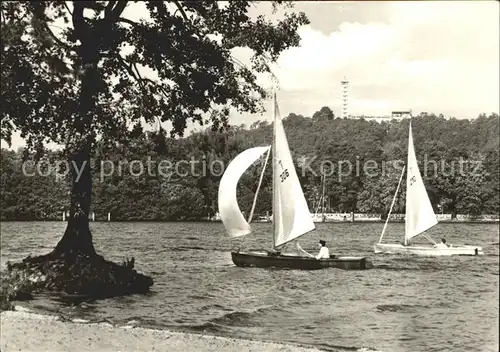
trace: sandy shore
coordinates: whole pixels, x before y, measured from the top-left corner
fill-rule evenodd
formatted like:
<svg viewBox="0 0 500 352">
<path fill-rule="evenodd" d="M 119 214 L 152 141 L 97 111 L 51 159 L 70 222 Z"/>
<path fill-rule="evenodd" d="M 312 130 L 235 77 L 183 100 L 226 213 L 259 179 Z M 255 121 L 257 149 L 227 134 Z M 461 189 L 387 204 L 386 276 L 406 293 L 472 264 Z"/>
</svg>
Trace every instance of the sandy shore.
<svg viewBox="0 0 500 352">
<path fill-rule="evenodd" d="M 321 350 L 297 346 L 250 340 L 237 339 L 167 331 L 142 328 L 130 326 L 115 326 L 105 323 L 83 323 L 62 321 L 58 316 L 42 315 L 20 311 L 3 311 L 0 316 L 1 326 L 0 350 L 4 352 L 17 351 L 32 351 L 40 352 L 44 351 L 57 352 L 62 351 L 81 352 L 86 351 L 133 352 L 137 351 L 200 352 L 243 352 L 247 351 L 260 352 L 274 351 L 287 352 L 319 352 Z"/>
</svg>

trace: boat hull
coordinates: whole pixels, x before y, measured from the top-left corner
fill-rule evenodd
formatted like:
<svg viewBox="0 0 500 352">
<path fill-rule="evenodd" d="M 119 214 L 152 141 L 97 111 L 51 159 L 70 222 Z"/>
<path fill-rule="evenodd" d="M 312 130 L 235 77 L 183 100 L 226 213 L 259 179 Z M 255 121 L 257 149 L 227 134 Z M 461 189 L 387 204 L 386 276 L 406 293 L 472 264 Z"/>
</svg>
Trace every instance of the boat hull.
<svg viewBox="0 0 500 352">
<path fill-rule="evenodd" d="M 351 257 L 347 256 L 341 257 L 332 256 L 328 259 L 319 259 L 288 255 L 278 255 L 273 253 L 263 252 L 231 252 L 232 259 L 234 264 L 239 267 L 275 268 L 306 270 L 316 270 L 328 268 L 336 268 L 350 270 L 361 270 L 368 269 L 370 265 L 369 264 L 365 257 Z"/>
<path fill-rule="evenodd" d="M 386 254 L 410 254 L 420 256 L 428 256 L 432 257 L 439 256 L 468 255 L 468 256 L 483 255 L 482 247 L 472 246 L 453 246 L 446 248 L 437 248 L 422 246 L 404 246 L 401 244 L 392 244 L 378 243 L 374 245 L 374 252 L 377 254 L 385 253 Z"/>
</svg>

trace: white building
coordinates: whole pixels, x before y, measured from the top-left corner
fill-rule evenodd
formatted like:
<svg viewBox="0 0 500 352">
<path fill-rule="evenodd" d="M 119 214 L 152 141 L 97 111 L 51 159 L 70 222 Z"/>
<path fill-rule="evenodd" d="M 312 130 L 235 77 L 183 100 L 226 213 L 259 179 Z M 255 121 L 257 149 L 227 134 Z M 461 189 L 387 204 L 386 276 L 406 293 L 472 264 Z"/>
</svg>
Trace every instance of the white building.
<svg viewBox="0 0 500 352">
<path fill-rule="evenodd" d="M 392 111 L 391 116 L 392 118 L 397 119 L 405 119 L 410 118 L 412 117 L 412 113 L 410 109 L 409 111 Z"/>
</svg>

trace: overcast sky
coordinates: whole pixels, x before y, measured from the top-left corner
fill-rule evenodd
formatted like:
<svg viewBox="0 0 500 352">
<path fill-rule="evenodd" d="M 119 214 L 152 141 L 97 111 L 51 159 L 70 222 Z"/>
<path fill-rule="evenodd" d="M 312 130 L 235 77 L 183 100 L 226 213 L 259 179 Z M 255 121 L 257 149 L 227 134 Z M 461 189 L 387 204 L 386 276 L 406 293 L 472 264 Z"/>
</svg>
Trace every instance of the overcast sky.
<svg viewBox="0 0 500 352">
<path fill-rule="evenodd" d="M 292 112 L 309 116 L 324 106 L 330 106 L 336 115 L 340 115 L 341 93 L 340 81 L 345 77 L 350 81 L 349 94 L 349 113 L 355 115 L 387 115 L 394 110 L 411 110 L 415 113 L 425 111 L 460 118 L 476 117 L 481 112 L 499 112 L 499 4 L 495 1 L 398 2 L 394 1 L 376 2 L 323 2 L 303 1 L 296 3 L 295 9 L 306 13 L 311 23 L 298 31 L 302 39 L 300 47 L 289 49 L 281 55 L 273 70 L 279 81 L 278 101 L 282 117 Z M 235 124 L 244 123 L 248 125 L 257 120 L 271 119 L 271 115 L 235 115 L 229 121 Z M 250 9 L 253 15 L 271 15 L 270 3 L 261 3 Z M 244 62 L 251 55 L 245 50 L 238 50 L 233 54 Z M 136 17 L 140 15 L 141 10 L 128 8 L 126 12 Z M 23 143 L 17 135 L 13 142 L 15 149 Z M 264 77 L 260 80 L 265 86 L 270 87 L 270 81 Z M 271 103 L 266 101 L 266 107 L 271 107 Z"/>
</svg>

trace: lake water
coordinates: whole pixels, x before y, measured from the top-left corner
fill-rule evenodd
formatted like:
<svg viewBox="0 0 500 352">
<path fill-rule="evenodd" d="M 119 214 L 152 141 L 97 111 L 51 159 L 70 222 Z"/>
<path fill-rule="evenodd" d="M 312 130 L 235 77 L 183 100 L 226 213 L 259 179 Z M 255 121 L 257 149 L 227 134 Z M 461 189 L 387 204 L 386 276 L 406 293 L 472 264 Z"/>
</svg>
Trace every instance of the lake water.
<svg viewBox="0 0 500 352">
<path fill-rule="evenodd" d="M 316 243 L 321 238 L 326 240 L 331 252 L 336 254 L 369 256 L 375 268 L 364 271 L 346 271 L 338 269 L 315 271 L 278 270 L 234 267 L 229 252 L 240 240 L 231 240 L 226 236 L 221 223 L 91 223 L 96 249 L 108 259 L 119 261 L 134 255 L 137 269 L 151 275 L 155 282 L 150 295 L 138 295 L 109 299 L 72 306 L 44 297 L 21 304 L 29 308 L 56 311 L 62 315 L 98 321 L 103 320 L 121 324 L 135 319 L 141 325 L 229 336 L 314 345 L 329 351 L 381 351 L 385 352 L 452 351 L 498 351 L 499 311 L 499 225 L 481 224 L 439 224 L 428 232 L 436 241 L 444 236 L 452 244 L 473 244 L 483 246 L 486 255 L 477 257 L 423 258 L 373 254 L 373 243 L 377 241 L 383 224 L 326 223 L 317 225 L 317 230 L 301 239 L 302 248 L 317 253 Z M 17 260 L 28 256 L 46 253 L 55 246 L 67 224 L 62 222 L 3 222 L 1 226 L 2 242 L 1 251 L 2 269 L 7 260 Z M 270 248 L 272 224 L 254 224 L 255 233 L 245 239 L 244 246 Z M 386 242 L 399 241 L 404 230 L 404 224 L 389 224 Z"/>
</svg>

